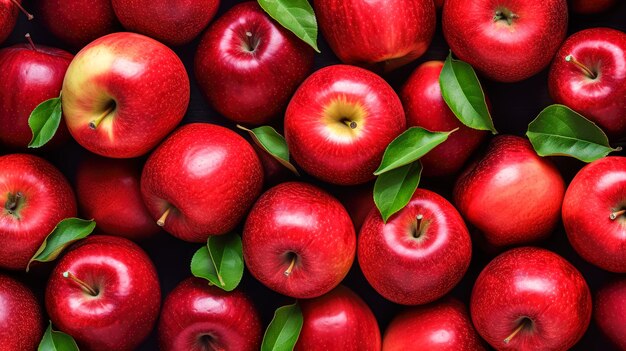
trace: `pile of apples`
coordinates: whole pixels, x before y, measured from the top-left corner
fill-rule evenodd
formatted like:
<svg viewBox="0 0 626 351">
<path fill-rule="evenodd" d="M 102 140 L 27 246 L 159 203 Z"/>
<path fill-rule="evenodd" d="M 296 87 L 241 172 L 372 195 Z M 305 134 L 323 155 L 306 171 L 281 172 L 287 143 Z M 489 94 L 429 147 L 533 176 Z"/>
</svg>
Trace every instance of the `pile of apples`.
<svg viewBox="0 0 626 351">
<path fill-rule="evenodd" d="M 567 37 L 570 12 L 586 15 L 625 8 L 615 0 L 312 0 L 249 1 L 181 0 L 0 0 L 0 42 L 26 34 L 18 32 L 27 18 L 48 31 L 64 48 L 47 47 L 27 35 L 23 43 L 0 48 L 0 351 L 44 350 L 135 350 L 154 332 L 162 351 L 263 350 L 387 351 L 402 350 L 564 350 L 573 349 L 593 323 L 604 346 L 626 351 L 626 157 L 612 155 L 626 136 L 626 34 L 621 29 L 589 28 Z M 554 109 L 545 109 L 555 133 L 537 132 L 541 115 L 526 136 L 496 135 L 490 104 L 478 81 L 517 83 L 545 71 Z M 577 267 L 543 245 L 562 223 L 573 251 L 587 262 L 609 272 L 611 279 L 592 291 Z M 198 249 L 195 255 L 150 256 L 143 250 L 164 231 Z M 169 273 L 157 271 L 153 262 L 192 262 L 188 277 L 162 296 L 161 285 Z M 358 295 L 369 294 L 369 288 L 403 310 L 381 331 L 381 309 L 369 305 Z M 451 53 L 445 61 L 415 62 L 428 51 L 439 21 Z M 578 172 L 568 185 L 550 155 L 570 155 L 589 163 L 571 162 Z M 238 287 L 245 268 L 252 278 L 283 297 L 268 301 L 248 286 Z M 467 301 L 450 296 L 476 260 L 485 263 L 462 295 Z M 388 84 L 387 75 L 410 64 L 417 67 L 399 86 Z M 451 193 L 417 188 L 421 176 L 442 183 Z M 271 323 L 258 310 L 287 301 L 294 303 L 278 308 Z M 28 275 L 47 280 L 45 291 L 30 290 Z M 364 277 L 369 287 L 345 284 L 348 273 Z M 318 25 L 325 42 L 323 55 L 316 54 Z M 72 165 L 73 174 L 62 173 L 50 160 Z M 185 67 L 178 54 L 193 55 L 193 67 Z M 495 125 L 506 124 L 507 115 L 495 115 Z M 208 117 L 205 102 L 216 114 Z"/>
</svg>

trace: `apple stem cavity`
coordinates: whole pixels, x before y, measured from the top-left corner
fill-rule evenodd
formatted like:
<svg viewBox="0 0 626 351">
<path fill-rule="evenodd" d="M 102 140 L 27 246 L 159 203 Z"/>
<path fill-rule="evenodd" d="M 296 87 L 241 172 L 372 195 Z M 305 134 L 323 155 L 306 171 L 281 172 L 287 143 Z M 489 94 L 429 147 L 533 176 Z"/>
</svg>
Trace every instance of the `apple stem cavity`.
<svg viewBox="0 0 626 351">
<path fill-rule="evenodd" d="M 291 254 L 292 257 L 291 260 L 289 267 L 284 271 L 284 275 L 288 277 L 292 272 L 296 262 L 297 257 L 295 254 Z"/>
<path fill-rule="evenodd" d="M 23 194 L 20 192 L 14 193 L 16 194 L 9 193 L 7 200 L 5 203 L 5 208 L 9 214 L 13 215 L 18 208 L 21 204 L 23 198 Z"/>
<path fill-rule="evenodd" d="M 413 232 L 413 237 L 417 239 L 418 238 L 422 236 L 423 232 L 423 216 L 422 214 L 418 214 L 416 217 L 416 221 L 414 225 Z"/>
<path fill-rule="evenodd" d="M 565 61 L 569 62 L 575 65 L 581 69 L 588 77 L 592 79 L 596 79 L 597 78 L 597 74 L 590 69 L 579 61 L 571 54 L 565 57 Z"/>
<path fill-rule="evenodd" d="M 157 221 L 157 225 L 161 227 L 163 227 L 167 218 L 168 217 L 171 210 L 171 207 L 168 207 L 165 211 Z"/>
<path fill-rule="evenodd" d="M 89 128 L 93 130 L 95 130 L 102 121 L 105 118 L 116 108 L 116 104 L 114 103 L 110 103 L 106 109 L 100 116 L 93 120 L 89 122 Z"/>
<path fill-rule="evenodd" d="M 37 51 L 38 51 L 31 37 L 30 33 L 26 33 L 25 36 L 28 42 L 31 47 L 32 50 Z"/>
<path fill-rule="evenodd" d="M 523 329 L 529 325 L 530 321 L 528 318 L 524 318 L 517 328 L 507 337 L 504 339 L 504 343 L 507 344 Z"/>
<path fill-rule="evenodd" d="M 72 273 L 68 271 L 67 271 L 62 274 L 64 278 L 68 278 L 70 279 L 82 288 L 84 291 L 92 296 L 97 296 L 98 292 L 92 288 L 87 284 L 83 281 L 78 278 Z"/>
<path fill-rule="evenodd" d="M 245 39 L 243 45 L 244 50 L 249 53 L 254 53 L 259 45 L 260 41 L 259 39 L 254 37 L 253 33 L 250 31 L 246 31 L 245 34 Z"/>
<path fill-rule="evenodd" d="M 496 22 L 503 20 L 507 22 L 508 26 L 512 24 L 514 20 L 519 18 L 520 17 L 516 14 L 507 9 L 501 9 L 503 10 L 498 10 L 497 9 L 493 18 L 493 21 Z"/>
<path fill-rule="evenodd" d="M 616 211 L 611 213 L 609 217 L 611 220 L 615 220 L 616 219 L 620 216 L 624 215 L 626 213 L 626 209 L 621 209 L 623 210 Z"/>
<path fill-rule="evenodd" d="M 32 20 L 34 17 L 34 16 L 24 9 L 21 5 L 17 0 L 11 0 L 12 3 L 19 8 L 19 10 L 25 14 L 27 16 L 28 20 Z"/>
</svg>

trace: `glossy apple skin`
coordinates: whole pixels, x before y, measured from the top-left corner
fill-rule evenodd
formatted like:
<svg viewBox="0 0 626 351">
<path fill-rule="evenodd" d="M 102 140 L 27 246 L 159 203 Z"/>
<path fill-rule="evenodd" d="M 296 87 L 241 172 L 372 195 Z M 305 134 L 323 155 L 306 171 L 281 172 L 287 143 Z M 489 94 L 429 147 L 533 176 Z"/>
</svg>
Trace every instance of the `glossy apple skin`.
<svg viewBox="0 0 626 351">
<path fill-rule="evenodd" d="M 432 39 L 435 30 L 436 18 L 436 12 L 433 0 L 315 0 L 313 4 L 320 29 L 331 48 L 341 61 L 347 64 L 362 66 L 378 70 L 389 71 L 408 63 L 420 57 L 427 49 Z"/>
<path fill-rule="evenodd" d="M 573 265 L 555 253 L 541 248 L 525 247 L 510 250 L 498 256 L 485 267 L 477 279 L 472 292 L 470 306 L 472 320 L 478 332 L 490 345 L 499 350 L 533 351 L 538 350 L 568 350 L 581 338 L 588 326 L 591 316 L 592 307 L 591 294 L 584 278 Z M 514 336 L 508 344 L 503 341 L 522 323 L 523 317 L 531 320 L 533 332 L 526 327 Z"/>
<path fill-rule="evenodd" d="M 115 236 L 120 236 L 135 241 L 140 241 L 151 237 L 160 231 L 145 205 L 140 190 L 141 164 L 139 160 L 121 159 L 111 159 L 95 156 L 90 156 L 80 163 L 76 175 L 76 191 L 80 210 L 84 218 L 93 218 L 96 222 L 99 230 L 104 233 Z"/>
<path fill-rule="evenodd" d="M 308 173 L 324 181 L 341 185 L 352 185 L 364 183 L 374 178 L 373 173 L 379 165 L 386 147 L 391 141 L 405 130 L 406 122 L 401 102 L 395 92 L 383 79 L 367 70 L 347 65 L 335 65 L 320 69 L 307 78 L 298 89 L 288 105 L 284 123 L 285 135 L 291 154 L 296 162 Z M 347 124 L 355 123 L 354 129 Z"/>
<path fill-rule="evenodd" d="M 290 98 L 301 82 L 308 76 L 313 64 L 313 50 L 305 43 L 268 16 L 256 2 L 247 2 L 235 6 L 212 24 L 203 36 L 195 56 L 195 75 L 202 90 L 209 103 L 221 114 L 238 123 L 257 125 L 265 124 L 282 113 Z"/>
<path fill-rule="evenodd" d="M 123 26 L 129 31 L 143 34 L 171 46 L 179 46 L 189 42 L 199 35 L 215 15 L 219 6 L 220 0 L 111 0 L 112 6 L 117 17 Z"/>
<path fill-rule="evenodd" d="M 74 337 L 81 349 L 94 351 L 117 350 L 122 351 L 135 349 L 151 331 L 159 314 L 161 294 L 157 273 L 149 257 L 139 246 L 124 238 L 101 235 L 92 235 L 71 248 L 60 260 L 52 272 L 46 289 L 45 298 L 47 310 L 53 324 L 60 330 Z M 93 297 L 73 281 L 63 277 L 63 272 L 70 272 L 99 293 Z"/>
<path fill-rule="evenodd" d="M 603 12 L 607 10 L 614 5 L 618 1 L 614 0 L 570 0 L 570 8 L 575 12 L 581 14 L 594 14 Z"/>
<path fill-rule="evenodd" d="M 589 262 L 605 270 L 618 273 L 626 273 L 626 220 L 626 216 L 622 215 L 613 220 L 609 218 L 612 213 L 622 210 L 626 202 L 626 158 L 613 156 L 600 159 L 582 168 L 569 185 L 563 203 L 562 213 L 563 223 L 570 242 L 578 254 Z"/>
<path fill-rule="evenodd" d="M 468 231 L 460 215 L 450 203 L 436 193 L 423 189 L 417 189 L 407 206 L 384 223 L 380 214 L 376 208 L 371 211 L 363 225 L 359 234 L 358 251 L 359 264 L 367 280 L 377 292 L 387 299 L 398 304 L 415 305 L 431 302 L 443 296 L 457 284 L 466 272 L 471 259 L 472 245 Z M 423 218 L 421 222 L 422 229 L 418 229 L 416 217 L 420 214 Z"/>
<path fill-rule="evenodd" d="M 81 48 L 90 42 L 98 38 L 113 32 L 119 28 L 119 24 L 116 17 L 110 0 L 37 0 L 36 5 L 37 13 L 37 17 L 50 32 L 53 35 L 74 48 Z"/>
<path fill-rule="evenodd" d="M 3 78 L 0 84 L 0 131 L 0 143 L 12 149 L 26 149 L 32 138 L 32 132 L 28 124 L 28 119 L 34 108 L 44 101 L 59 96 L 65 73 L 74 55 L 63 50 L 45 46 L 37 45 L 35 50 L 28 45 L 21 44 L 5 48 L 0 50 L 0 72 Z M 64 120 L 62 120 L 58 131 L 50 144 L 59 144 L 66 141 L 69 136 Z"/>
<path fill-rule="evenodd" d="M 19 10 L 13 3 L 11 0 L 0 0 L 0 44 L 6 40 L 13 30 L 17 21 Z M 21 0 L 16 1 L 21 4 Z"/>
<path fill-rule="evenodd" d="M 594 301 L 594 320 L 602 332 L 621 350 L 626 350 L 626 280 L 622 278 L 603 286 L 597 293 Z"/>
<path fill-rule="evenodd" d="M 11 154 L 0 157 L 0 216 L 0 267 L 7 269 L 24 270 L 30 260 L 47 236 L 56 226 L 63 219 L 76 216 L 77 210 L 74 194 L 65 177 L 52 165 L 43 159 L 35 156 L 24 154 Z M 17 207 L 12 214 L 8 212 L 12 198 L 18 193 L 22 194 L 22 201 L 18 201 Z"/>
<path fill-rule="evenodd" d="M 449 132 L 457 128 L 459 129 L 451 134 L 446 141 L 432 150 L 420 159 L 423 166 L 423 176 L 444 176 L 457 173 L 489 132 L 469 128 L 460 122 L 443 99 L 439 83 L 439 77 L 444 61 L 429 61 L 419 66 L 411 75 L 401 90 L 400 96 L 405 110 L 408 127 L 418 126 L 431 131 Z"/>
<path fill-rule="evenodd" d="M 576 33 L 567 39 L 556 55 L 550 70 L 549 81 L 549 91 L 555 102 L 566 105 L 596 123 L 611 136 L 622 137 L 626 132 L 626 77 L 626 34 L 618 30 L 607 28 L 591 28 Z M 595 79 L 590 77 L 580 68 L 574 64 L 564 60 L 570 54 L 577 60 L 598 75 Z"/>
<path fill-rule="evenodd" d="M 303 326 L 297 342 L 293 351 L 320 351 L 331 350 L 354 351 L 381 351 L 381 340 L 380 331 L 375 316 L 365 302 L 356 294 L 348 288 L 340 285 L 328 293 L 314 299 L 299 301 L 303 316 Z"/>
<path fill-rule="evenodd" d="M 411 308 L 397 315 L 388 326 L 383 339 L 383 351 L 427 350 L 432 351 L 484 351 L 485 349 L 471 322 L 466 306 L 458 300 L 451 298 L 446 298 L 441 301 L 428 305 Z"/>
<path fill-rule="evenodd" d="M 313 298 L 324 294 L 336 287 L 347 274 L 354 259 L 356 248 L 356 236 L 350 217 L 339 201 L 324 191 L 312 185 L 299 182 L 286 182 L 278 185 L 265 192 L 252 208 L 245 223 L 243 235 L 243 253 L 248 268 L 254 277 L 269 288 L 284 295 L 297 298 Z M 292 255 L 296 256 L 294 265 L 290 275 L 285 275 L 292 260 Z"/>
<path fill-rule="evenodd" d="M 119 158 L 130 158 L 142 155 L 154 147 L 171 131 L 179 124 L 187 108 L 190 94 L 189 78 L 181 61 L 171 49 L 156 41 L 140 34 L 122 32 L 107 35 L 94 41 L 81 50 L 69 66 L 63 84 L 62 106 L 70 132 L 79 144 L 92 152 L 106 157 Z M 103 115 L 107 116 L 93 130 L 89 124 Z M 113 105 L 113 110 L 106 114 Z"/>
<path fill-rule="evenodd" d="M 527 139 L 514 136 L 499 136 L 494 138 L 484 156 L 465 170 L 458 179 L 454 188 L 454 203 L 466 220 L 481 233 L 487 247 L 499 249 L 508 246 L 534 242 L 548 237 L 556 225 L 560 217 L 561 206 L 565 190 L 564 181 L 555 166 L 547 159 L 538 156 Z"/>
<path fill-rule="evenodd" d="M 216 287 L 210 286 L 206 280 L 195 278 L 188 278 L 179 284 L 168 296 L 164 303 L 160 318 L 158 330 L 161 351 L 199 351 L 210 350 L 229 350 L 254 351 L 259 350 L 262 338 L 261 321 L 257 311 L 252 302 L 245 294 L 237 290 L 226 292 Z"/>
<path fill-rule="evenodd" d="M 179 128 L 154 151 L 144 166 L 141 182 L 141 189 L 144 201 L 155 222 L 169 207 L 173 209 L 165 221 L 164 229 L 179 239 L 194 242 L 206 242 L 209 236 L 223 234 L 232 230 L 242 219 L 261 191 L 263 182 L 263 171 L 259 160 L 251 145 L 235 132 L 220 126 L 202 123 L 192 123 Z"/>
<path fill-rule="evenodd" d="M 568 16 L 566 0 L 480 0 L 476 1 L 456 0 L 446 0 L 442 16 L 444 36 L 452 51 L 460 59 L 470 64 L 484 75 L 490 79 L 502 82 L 514 82 L 523 80 L 536 74 L 549 64 L 564 38 L 567 30 Z M 493 21 L 498 9 L 510 11 L 517 16 L 509 26 L 505 20 Z"/>
<path fill-rule="evenodd" d="M 2 274 L 0 274 L 0 339 L 2 342 L 0 346 L 0 350 L 5 351 L 36 350 L 43 333 L 43 320 L 40 306 L 31 290 L 19 281 Z"/>
</svg>

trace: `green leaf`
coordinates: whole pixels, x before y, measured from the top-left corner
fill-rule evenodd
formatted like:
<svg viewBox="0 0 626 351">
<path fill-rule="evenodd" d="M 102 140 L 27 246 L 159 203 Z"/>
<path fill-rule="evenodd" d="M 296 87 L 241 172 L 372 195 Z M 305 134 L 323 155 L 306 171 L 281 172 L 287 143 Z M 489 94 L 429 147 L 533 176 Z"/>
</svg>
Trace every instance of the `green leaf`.
<svg viewBox="0 0 626 351">
<path fill-rule="evenodd" d="M 38 148 L 44 145 L 52 139 L 59 127 L 62 115 L 61 102 L 61 98 L 57 97 L 45 101 L 41 103 L 34 109 L 29 117 L 28 122 L 30 128 L 32 132 L 33 136 L 28 146 L 30 148 Z"/>
<path fill-rule="evenodd" d="M 38 351 L 80 351 L 76 343 L 72 337 L 62 332 L 58 331 L 54 331 L 52 328 L 52 323 L 50 322 L 48 327 L 44 334 L 40 343 L 38 347 Z"/>
<path fill-rule="evenodd" d="M 298 37 L 311 46 L 316 52 L 320 52 L 317 45 L 318 28 L 315 14 L 313 9 L 307 0 L 258 0 L 259 4 L 267 14 L 283 26 L 292 32 Z"/>
<path fill-rule="evenodd" d="M 30 264 L 35 261 L 42 262 L 50 262 L 57 258 L 65 248 L 76 241 L 84 238 L 91 234 L 96 226 L 96 222 L 92 220 L 85 220 L 77 218 L 66 218 L 60 222 L 46 238 L 29 262 L 26 269 L 27 273 L 29 270 Z"/>
<path fill-rule="evenodd" d="M 198 250 L 192 258 L 191 267 L 192 274 L 197 277 L 206 279 L 212 284 L 226 291 L 231 291 L 235 289 L 242 279 L 244 268 L 241 237 L 235 233 L 230 234 L 213 236 L 209 237 L 207 245 Z"/>
<path fill-rule="evenodd" d="M 556 104 L 547 107 L 530 123 L 526 134 L 530 140 L 536 152 L 541 156 L 547 156 L 560 155 L 573 157 L 585 162 L 591 162 L 606 156 L 613 151 L 620 151 L 622 148 L 612 148 L 605 133 L 596 125 L 578 113 L 563 105 Z"/>
<path fill-rule="evenodd" d="M 240 125 L 237 125 L 238 128 L 248 132 L 256 144 L 268 153 L 284 166 L 297 175 L 299 174 L 295 167 L 290 163 L 289 150 L 285 138 L 281 135 L 273 128 L 269 126 L 263 126 L 252 129 L 246 128 Z"/>
<path fill-rule="evenodd" d="M 432 132 L 420 127 L 412 127 L 393 140 L 387 147 L 383 156 L 381 164 L 374 173 L 375 176 L 398 168 L 413 162 L 420 158 L 437 146 L 447 140 L 448 136 L 458 128 L 449 132 Z"/>
<path fill-rule="evenodd" d="M 441 91 L 443 98 L 456 117 L 465 125 L 471 128 L 481 130 L 488 130 L 495 134 L 497 133 L 490 114 L 481 85 L 473 68 L 468 64 L 462 61 L 452 59 L 452 54 L 450 53 L 447 58 L 441 71 L 439 79 Z"/>
<path fill-rule="evenodd" d="M 298 304 L 296 304 L 279 307 L 275 312 L 274 317 L 270 323 L 265 333 L 260 351 L 292 351 L 298 339 L 303 323 L 303 318 L 301 310 Z"/>
<path fill-rule="evenodd" d="M 384 222 L 395 213 L 399 211 L 407 205 L 418 186 L 421 177 L 422 167 L 421 162 L 417 161 L 416 162 L 406 165 L 388 172 L 382 173 L 376 180 L 373 193 L 375 203 L 380 212 Z"/>
</svg>

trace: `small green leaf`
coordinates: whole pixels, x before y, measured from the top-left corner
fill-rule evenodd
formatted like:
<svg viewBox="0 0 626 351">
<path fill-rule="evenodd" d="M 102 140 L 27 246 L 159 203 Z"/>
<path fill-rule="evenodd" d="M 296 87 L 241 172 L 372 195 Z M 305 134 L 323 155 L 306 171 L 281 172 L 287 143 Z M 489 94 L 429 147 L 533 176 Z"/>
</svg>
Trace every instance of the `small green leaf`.
<svg viewBox="0 0 626 351">
<path fill-rule="evenodd" d="M 413 162 L 420 158 L 437 146 L 447 140 L 448 136 L 459 128 L 448 132 L 432 132 L 420 127 L 412 127 L 404 132 L 390 143 L 386 149 L 379 167 L 374 173 L 375 176 L 398 168 Z"/>
<path fill-rule="evenodd" d="M 38 351 L 80 351 L 74 339 L 69 335 L 59 331 L 54 331 L 52 328 L 52 323 L 50 322 L 48 327 L 44 334 L 40 343 L 38 347 Z"/>
<path fill-rule="evenodd" d="M 239 235 L 235 233 L 213 236 L 209 237 L 207 245 L 198 250 L 193 256 L 191 264 L 191 270 L 193 275 L 200 278 L 204 278 L 214 285 L 226 291 L 232 291 L 237 287 L 243 277 L 244 264 L 241 239 Z"/>
<path fill-rule="evenodd" d="M 261 351 L 290 351 L 294 348 L 299 336 L 303 323 L 303 318 L 301 310 L 298 304 L 297 303 L 290 305 L 282 306 L 275 311 L 274 317 L 270 323 L 266 331 L 262 342 Z"/>
<path fill-rule="evenodd" d="M 541 156 L 549 156 L 560 155 L 573 157 L 585 162 L 590 162 L 606 156 L 613 151 L 620 151 L 622 148 L 612 148 L 605 133 L 596 125 L 578 113 L 563 105 L 556 104 L 547 107 L 530 123 L 526 134 L 530 140 L 536 152 Z"/>
<path fill-rule="evenodd" d="M 41 103 L 34 109 L 29 117 L 28 122 L 30 128 L 32 132 L 33 136 L 28 146 L 30 148 L 38 148 L 44 145 L 52 139 L 59 127 L 62 115 L 61 102 L 61 98 L 57 97 L 45 101 Z"/>
<path fill-rule="evenodd" d="M 417 161 L 412 163 L 382 174 L 376 180 L 373 193 L 374 201 L 382 216 L 384 223 L 395 213 L 399 211 L 407 205 L 418 186 L 421 177 L 422 167 L 421 162 Z"/>
<path fill-rule="evenodd" d="M 458 119 L 465 125 L 471 128 L 481 130 L 488 130 L 495 134 L 497 133 L 490 114 L 481 85 L 473 68 L 468 64 L 462 61 L 452 59 L 452 54 L 450 53 L 445 62 L 440 74 L 439 80 L 442 96 L 446 103 Z"/>
<path fill-rule="evenodd" d="M 299 175 L 299 174 L 295 167 L 289 162 L 289 150 L 285 138 L 281 135 L 273 128 L 269 126 L 263 126 L 252 129 L 246 128 L 240 125 L 237 125 L 238 128 L 248 132 L 256 144 L 268 153 L 284 166 L 293 172 L 294 174 Z"/>
<path fill-rule="evenodd" d="M 307 0 L 258 0 L 259 4 L 267 14 L 283 26 L 292 32 L 298 37 L 311 46 L 316 52 L 320 52 L 317 46 L 317 42 L 318 28 L 315 14 L 313 9 Z"/>
<path fill-rule="evenodd" d="M 96 222 L 92 220 L 85 220 L 77 218 L 66 218 L 60 222 L 46 238 L 29 262 L 26 269 L 27 273 L 29 270 L 30 264 L 35 261 L 42 262 L 50 262 L 57 258 L 65 248 L 76 241 L 84 238 L 91 234 L 96 226 Z"/>
</svg>

